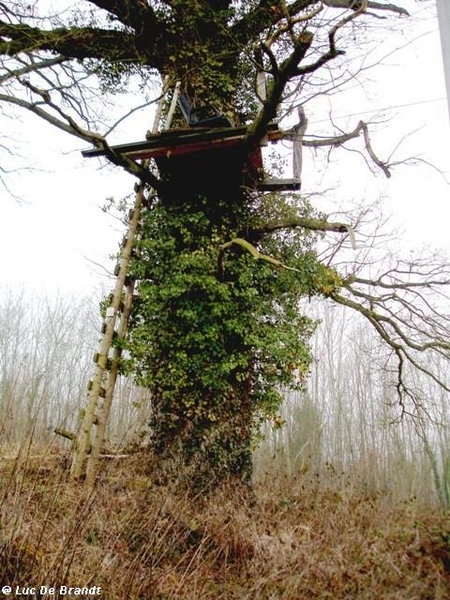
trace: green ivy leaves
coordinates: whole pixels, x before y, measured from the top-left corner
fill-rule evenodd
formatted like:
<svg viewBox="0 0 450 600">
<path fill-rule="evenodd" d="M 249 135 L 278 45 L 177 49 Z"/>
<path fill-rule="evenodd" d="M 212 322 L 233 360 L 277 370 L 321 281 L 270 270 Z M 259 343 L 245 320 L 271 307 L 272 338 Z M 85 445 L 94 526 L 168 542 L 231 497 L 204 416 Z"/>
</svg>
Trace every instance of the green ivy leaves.
<svg viewBox="0 0 450 600">
<path fill-rule="evenodd" d="M 200 453 L 205 461 L 219 461 L 208 466 L 209 470 L 231 469 L 231 464 L 251 464 L 241 457 L 249 453 L 257 421 L 278 414 L 282 387 L 302 386 L 312 359 L 308 342 L 316 324 L 301 314 L 298 303 L 305 295 L 330 293 L 340 285 L 339 276 L 316 260 L 310 237 L 299 231 L 271 233 L 253 244 L 240 237 L 235 225 L 244 215 L 246 226 L 258 220 L 258 206 L 243 198 L 234 205 L 216 200 L 213 212 L 207 198 L 190 198 L 182 206 L 166 201 L 157 203 L 153 209 L 145 213 L 141 237 L 132 269 L 139 281 L 137 287 L 139 298 L 132 315 L 128 345 L 138 383 L 151 390 L 154 413 L 150 425 L 154 448 L 164 454 L 181 447 L 184 459 L 189 461 Z M 220 449 L 231 453 L 226 461 Z M 274 257 L 269 260 L 254 260 L 261 256 Z M 231 243 L 238 238 L 243 243 Z"/>
</svg>

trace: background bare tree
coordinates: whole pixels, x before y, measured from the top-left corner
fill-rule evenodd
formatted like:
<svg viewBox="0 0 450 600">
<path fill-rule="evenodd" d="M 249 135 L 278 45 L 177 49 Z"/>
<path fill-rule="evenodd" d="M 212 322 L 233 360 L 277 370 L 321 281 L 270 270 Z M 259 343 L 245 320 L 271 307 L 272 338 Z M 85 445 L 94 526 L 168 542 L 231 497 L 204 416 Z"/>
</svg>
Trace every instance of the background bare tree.
<svg viewBox="0 0 450 600">
<path fill-rule="evenodd" d="M 59 445 L 60 438 L 55 438 L 54 429 L 59 428 L 70 431 L 77 431 L 80 415 L 84 409 L 87 384 L 91 375 L 92 357 L 96 349 L 100 334 L 95 316 L 95 298 L 75 298 L 71 296 L 29 295 L 24 291 L 2 288 L 0 296 L 0 402 L 1 454 L 14 455 L 26 442 L 31 444 L 34 453 L 42 452 L 46 447 Z M 134 387 L 131 381 L 121 380 L 118 385 L 117 398 L 107 436 L 110 444 L 116 447 L 137 441 L 148 411 L 145 392 Z M 70 444 L 62 442 L 63 446 L 69 448 Z"/>
</svg>

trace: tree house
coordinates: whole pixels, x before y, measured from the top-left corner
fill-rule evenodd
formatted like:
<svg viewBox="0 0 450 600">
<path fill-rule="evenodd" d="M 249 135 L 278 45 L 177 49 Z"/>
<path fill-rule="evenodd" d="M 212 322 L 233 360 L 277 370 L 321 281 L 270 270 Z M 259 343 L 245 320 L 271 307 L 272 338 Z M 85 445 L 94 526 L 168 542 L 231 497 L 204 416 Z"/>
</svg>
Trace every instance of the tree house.
<svg viewBox="0 0 450 600">
<path fill-rule="evenodd" d="M 217 194 L 217 190 L 235 190 L 243 187 L 265 191 L 300 190 L 300 181 L 296 179 L 265 179 L 263 166 L 262 147 L 257 147 L 248 157 L 244 156 L 244 142 L 248 127 L 239 127 L 223 126 L 223 119 L 218 126 L 205 126 L 201 120 L 189 128 L 168 130 L 155 134 L 149 134 L 146 140 L 111 147 L 112 151 L 135 160 L 155 159 L 162 179 L 170 181 L 186 191 Z M 266 138 L 269 142 L 275 142 L 282 137 L 277 125 L 273 124 L 268 127 Z M 92 149 L 81 152 L 86 157 L 96 157 L 108 154 L 104 149 Z"/>
</svg>

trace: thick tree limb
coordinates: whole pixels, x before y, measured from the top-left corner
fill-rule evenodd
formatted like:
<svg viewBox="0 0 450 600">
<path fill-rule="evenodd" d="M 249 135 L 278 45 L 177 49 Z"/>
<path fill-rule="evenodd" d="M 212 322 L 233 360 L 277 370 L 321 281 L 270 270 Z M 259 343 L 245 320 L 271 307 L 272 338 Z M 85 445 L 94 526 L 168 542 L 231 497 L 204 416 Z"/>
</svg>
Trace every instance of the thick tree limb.
<svg viewBox="0 0 450 600">
<path fill-rule="evenodd" d="M 258 227 L 247 229 L 248 233 L 253 237 L 258 237 L 278 231 L 295 229 L 299 228 L 311 231 L 324 232 L 347 233 L 351 244 L 352 248 L 356 250 L 356 241 L 354 229 L 351 225 L 337 222 L 329 222 L 325 220 L 321 220 L 312 218 L 299 216 L 276 220 L 267 222 Z"/>
<path fill-rule="evenodd" d="M 334 222 L 329 222 L 325 220 L 321 220 L 305 217 L 293 217 L 280 220 L 270 221 L 257 228 L 257 231 L 261 233 L 270 233 L 279 230 L 288 229 L 301 228 L 313 231 L 347 233 L 350 226 L 346 224 Z"/>
<path fill-rule="evenodd" d="M 270 48 L 275 41 L 279 39 L 282 35 L 291 31 L 291 35 L 296 36 L 293 33 L 293 27 L 301 22 L 305 22 L 310 20 L 319 14 L 323 9 L 322 3 L 320 3 L 312 7 L 311 11 L 307 13 L 303 13 L 298 16 L 292 16 L 290 12 L 288 13 L 286 6 L 286 18 L 285 22 L 282 22 L 278 28 L 272 33 L 266 41 L 266 45 Z"/>
<path fill-rule="evenodd" d="M 116 17 L 118 21 L 127 26 L 132 28 L 135 32 L 135 46 L 138 51 L 144 53 L 149 58 L 156 48 L 164 30 L 164 24 L 160 22 L 150 4 L 142 0 L 87 0 L 92 4 L 107 11 Z"/>
<path fill-rule="evenodd" d="M 245 44 L 249 42 L 269 28 L 274 27 L 285 19 L 290 19 L 292 23 L 296 21 L 304 20 L 304 11 L 312 7 L 310 14 L 305 18 L 313 17 L 320 12 L 322 4 L 332 7 L 338 8 L 342 10 L 351 9 L 358 11 L 361 9 L 361 0 L 320 0 L 319 5 L 317 0 L 297 0 L 288 5 L 284 0 L 260 0 L 259 4 L 234 25 L 231 29 L 233 35 L 241 44 Z M 402 15 L 408 15 L 407 11 L 401 7 L 390 3 L 386 4 L 369 0 L 366 7 L 375 10 L 387 11 Z"/>
<path fill-rule="evenodd" d="M 12 56 L 25 52 L 47 51 L 61 55 L 67 59 L 91 59 L 106 60 L 110 62 L 129 62 L 141 65 L 143 57 L 145 57 L 145 64 L 150 67 L 159 68 L 166 60 L 165 51 L 156 43 L 157 31 L 153 32 L 153 36 L 147 37 L 144 49 L 140 44 L 138 50 L 136 44 L 136 36 L 124 31 L 85 27 L 57 28 L 50 30 L 44 30 L 24 24 L 11 24 L 0 21 L 0 54 Z"/>
<path fill-rule="evenodd" d="M 306 31 L 299 36 L 292 52 L 277 69 L 277 73 L 273 73 L 273 78 L 268 87 L 267 98 L 262 109 L 248 129 L 245 144 L 249 150 L 256 146 L 265 135 L 268 124 L 275 118 L 278 106 L 282 98 L 287 83 L 297 73 L 298 65 L 305 56 L 312 43 L 313 39 L 312 33 Z M 271 52 L 266 46 L 263 50 Z"/>
</svg>

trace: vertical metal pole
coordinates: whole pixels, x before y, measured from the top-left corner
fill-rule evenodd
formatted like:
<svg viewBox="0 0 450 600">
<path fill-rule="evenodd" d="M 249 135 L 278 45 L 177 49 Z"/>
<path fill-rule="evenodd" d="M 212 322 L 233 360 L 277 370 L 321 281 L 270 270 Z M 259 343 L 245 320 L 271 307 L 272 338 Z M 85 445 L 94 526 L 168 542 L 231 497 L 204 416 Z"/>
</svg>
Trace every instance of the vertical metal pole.
<svg viewBox="0 0 450 600">
<path fill-rule="evenodd" d="M 449 117 L 450 118 L 450 0 L 436 0 L 440 32 L 442 52 L 443 58 L 446 86 Z"/>
</svg>

